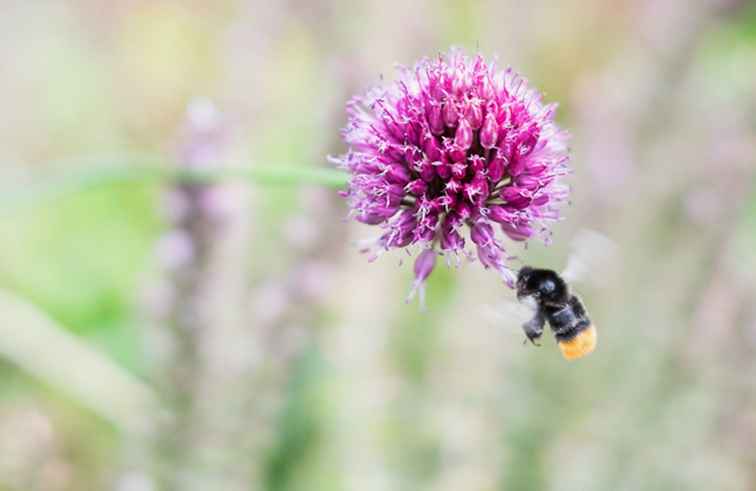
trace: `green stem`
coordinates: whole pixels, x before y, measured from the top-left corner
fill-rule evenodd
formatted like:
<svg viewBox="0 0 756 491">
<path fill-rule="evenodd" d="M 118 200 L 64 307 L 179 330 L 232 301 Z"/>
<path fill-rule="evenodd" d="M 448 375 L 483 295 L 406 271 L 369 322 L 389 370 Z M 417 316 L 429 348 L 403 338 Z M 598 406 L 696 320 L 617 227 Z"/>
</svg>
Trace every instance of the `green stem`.
<svg viewBox="0 0 756 491">
<path fill-rule="evenodd" d="M 90 189 L 117 183 L 155 181 L 212 182 L 235 180 L 245 180 L 258 185 L 278 186 L 316 185 L 339 189 L 345 187 L 347 180 L 347 173 L 334 169 L 302 166 L 282 165 L 274 165 L 248 167 L 232 166 L 200 170 L 166 165 L 165 160 L 154 156 L 106 158 L 108 165 L 86 168 L 19 189 L 0 191 L 0 211 L 12 210 L 25 206 L 31 206 Z M 85 159 L 101 163 L 103 159 Z"/>
</svg>

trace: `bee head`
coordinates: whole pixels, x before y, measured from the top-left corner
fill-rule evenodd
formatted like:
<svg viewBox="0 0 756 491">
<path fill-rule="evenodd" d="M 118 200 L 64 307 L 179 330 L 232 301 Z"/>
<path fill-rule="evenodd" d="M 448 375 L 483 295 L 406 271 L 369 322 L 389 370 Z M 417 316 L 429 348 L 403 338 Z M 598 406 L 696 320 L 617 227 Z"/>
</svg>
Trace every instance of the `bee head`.
<svg viewBox="0 0 756 491">
<path fill-rule="evenodd" d="M 525 297 L 532 297 L 537 300 L 556 301 L 566 295 L 567 289 L 566 285 L 562 279 L 553 271 L 544 269 L 535 269 L 526 265 L 519 272 L 516 286 L 518 299 L 522 299 Z"/>
</svg>

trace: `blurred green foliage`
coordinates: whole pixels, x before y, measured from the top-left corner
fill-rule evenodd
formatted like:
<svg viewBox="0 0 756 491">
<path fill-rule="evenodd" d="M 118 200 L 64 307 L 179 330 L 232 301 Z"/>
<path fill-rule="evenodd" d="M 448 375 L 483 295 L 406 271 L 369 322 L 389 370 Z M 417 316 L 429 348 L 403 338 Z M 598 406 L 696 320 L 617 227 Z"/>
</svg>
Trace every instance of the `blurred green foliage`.
<svg viewBox="0 0 756 491">
<path fill-rule="evenodd" d="M 2 226 L 8 239 L 0 242 L 0 274 L 5 288 L 11 288 L 31 300 L 75 332 L 103 343 L 112 355 L 132 370 L 139 370 L 138 333 L 134 310 L 140 284 L 152 261 L 152 251 L 161 229 L 160 220 L 156 211 L 157 186 L 128 185 L 104 187 L 56 201 L 43 208 L 26 210 L 6 220 Z"/>
</svg>

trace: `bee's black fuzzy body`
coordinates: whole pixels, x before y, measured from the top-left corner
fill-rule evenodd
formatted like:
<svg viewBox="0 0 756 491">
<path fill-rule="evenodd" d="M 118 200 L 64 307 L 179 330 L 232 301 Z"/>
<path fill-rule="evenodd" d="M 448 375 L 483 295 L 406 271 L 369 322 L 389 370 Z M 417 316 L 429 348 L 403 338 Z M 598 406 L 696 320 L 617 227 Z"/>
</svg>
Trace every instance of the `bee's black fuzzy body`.
<svg viewBox="0 0 756 491">
<path fill-rule="evenodd" d="M 519 300 L 532 299 L 535 305 L 534 317 L 522 326 L 529 341 L 534 342 L 542 336 L 544 323 L 548 322 L 560 346 L 564 343 L 569 343 L 585 330 L 593 327 L 585 309 L 579 298 L 571 293 L 567 284 L 555 271 L 547 269 L 537 269 L 526 266 L 519 271 L 517 283 L 517 295 Z"/>
</svg>

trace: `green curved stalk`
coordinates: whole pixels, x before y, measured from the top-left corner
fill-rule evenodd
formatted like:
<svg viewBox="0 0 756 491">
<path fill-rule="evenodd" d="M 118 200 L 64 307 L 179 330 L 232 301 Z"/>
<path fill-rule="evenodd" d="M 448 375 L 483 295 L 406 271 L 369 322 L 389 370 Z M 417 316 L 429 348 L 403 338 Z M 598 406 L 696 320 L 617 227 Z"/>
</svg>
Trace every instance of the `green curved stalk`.
<svg viewBox="0 0 756 491">
<path fill-rule="evenodd" d="M 8 291 L 0 289 L 0 309 L 3 313 L 3 321 L 0 325 L 0 354 L 31 374 L 68 394 L 81 403 L 125 430 L 140 432 L 150 432 L 150 415 L 160 408 L 160 401 L 152 389 L 75 335 L 29 302 Z M 44 356 L 39 356 L 39 346 L 47 346 Z"/>
<path fill-rule="evenodd" d="M 257 185 L 276 186 L 316 185 L 339 189 L 347 184 L 347 173 L 334 169 L 291 165 L 241 166 L 220 167 L 208 170 L 196 170 L 168 165 L 163 158 L 152 156 L 102 159 L 94 158 L 84 160 L 90 160 L 99 165 L 75 171 L 20 189 L 0 191 L 0 211 L 6 211 L 50 201 L 71 194 L 106 185 L 129 182 L 156 181 L 211 182 L 233 180 L 245 180 Z M 103 160 L 110 163 L 102 165 Z M 81 163 L 82 158 L 75 161 Z"/>
</svg>

